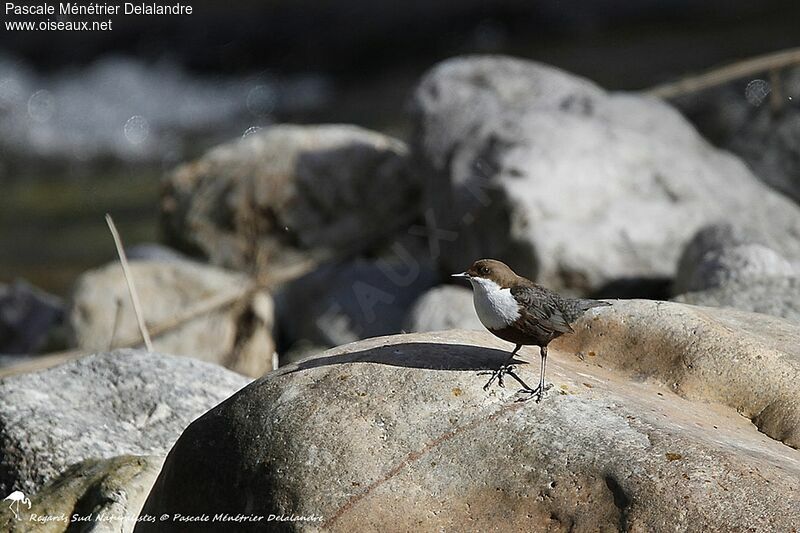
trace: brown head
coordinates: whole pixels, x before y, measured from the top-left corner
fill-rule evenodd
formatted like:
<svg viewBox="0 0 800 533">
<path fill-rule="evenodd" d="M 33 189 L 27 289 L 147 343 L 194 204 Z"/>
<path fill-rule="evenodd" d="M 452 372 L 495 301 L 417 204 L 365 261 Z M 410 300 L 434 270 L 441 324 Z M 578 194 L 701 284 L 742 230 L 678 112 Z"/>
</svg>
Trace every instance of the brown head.
<svg viewBox="0 0 800 533">
<path fill-rule="evenodd" d="M 458 274 L 453 274 L 453 277 L 460 277 L 469 279 L 476 278 L 482 278 L 491 280 L 501 287 L 510 287 L 518 283 L 520 278 L 505 263 L 492 259 L 481 259 L 474 262 L 465 272 Z"/>
</svg>

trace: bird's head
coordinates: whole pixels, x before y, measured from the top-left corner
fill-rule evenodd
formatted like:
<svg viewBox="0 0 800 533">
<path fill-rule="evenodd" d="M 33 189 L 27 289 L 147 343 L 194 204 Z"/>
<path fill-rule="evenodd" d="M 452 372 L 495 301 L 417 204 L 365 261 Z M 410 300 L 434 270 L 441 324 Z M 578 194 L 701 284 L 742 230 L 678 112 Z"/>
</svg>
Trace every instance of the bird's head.
<svg viewBox="0 0 800 533">
<path fill-rule="evenodd" d="M 452 275 L 452 277 L 468 279 L 471 283 L 479 283 L 484 280 L 492 281 L 501 287 L 510 287 L 518 277 L 507 265 L 502 262 L 492 259 L 481 259 L 476 261 L 464 272 Z"/>
</svg>

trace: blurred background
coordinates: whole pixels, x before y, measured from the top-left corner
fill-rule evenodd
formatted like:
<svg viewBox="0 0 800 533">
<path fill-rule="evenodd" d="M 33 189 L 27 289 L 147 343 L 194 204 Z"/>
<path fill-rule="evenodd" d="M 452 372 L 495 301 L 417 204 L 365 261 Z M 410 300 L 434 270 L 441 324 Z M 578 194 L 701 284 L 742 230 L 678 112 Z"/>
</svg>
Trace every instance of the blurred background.
<svg viewBox="0 0 800 533">
<path fill-rule="evenodd" d="M 405 108 L 413 85 L 428 68 L 444 58 L 469 53 L 505 53 L 549 63 L 590 79 L 609 89 L 640 89 L 734 60 L 797 45 L 800 4 L 790 1 L 716 1 L 663 0 L 630 3 L 621 1 L 428 1 L 388 2 L 361 0 L 275 0 L 230 3 L 194 2 L 192 16 L 115 16 L 112 32 L 0 32 L 0 282 L 22 277 L 54 294 L 65 295 L 77 273 L 115 257 L 101 214 L 113 211 L 127 244 L 159 240 L 157 191 L 163 172 L 200 154 L 213 145 L 274 122 L 340 122 L 357 124 L 407 140 L 411 126 Z"/>
<path fill-rule="evenodd" d="M 673 528 L 727 530 L 796 531 L 799 513 L 800 385 L 800 0 L 127 0 L 137 6 L 189 4 L 192 15 L 11 16 L 2 2 L 0 32 L 0 497 L 0 531 L 21 531 L 34 521 L 48 531 L 96 529 L 125 531 L 172 517 L 174 531 L 201 519 L 212 525 L 268 518 L 280 531 L 322 529 L 415 528 L 492 529 L 501 515 L 508 529 L 636 530 Z M 573 321 L 574 333 L 554 341 L 545 404 L 518 404 L 517 383 L 535 385 L 541 361 L 535 346 L 526 346 L 504 393 L 474 374 L 508 361 L 513 344 L 493 338 L 477 318 L 470 282 L 450 276 L 486 256 L 507 262 L 517 272 L 565 296 L 603 299 L 612 304 Z M 10 22 L 110 21 L 111 31 L 13 31 Z M 105 214 L 112 215 L 130 261 L 124 271 Z M 30 6 L 60 6 L 56 0 L 9 0 Z M 299 362 L 240 391 L 250 380 Z M 105 5 L 115 0 L 76 0 L 73 5 Z M 80 527 L 62 518 L 80 516 Z"/>
</svg>

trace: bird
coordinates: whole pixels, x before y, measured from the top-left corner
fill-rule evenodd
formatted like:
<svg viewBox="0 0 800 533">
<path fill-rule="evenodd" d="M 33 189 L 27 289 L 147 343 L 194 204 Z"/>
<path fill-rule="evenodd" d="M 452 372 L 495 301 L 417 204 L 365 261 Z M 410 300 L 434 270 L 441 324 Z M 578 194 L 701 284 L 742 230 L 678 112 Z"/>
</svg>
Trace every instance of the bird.
<svg viewBox="0 0 800 533">
<path fill-rule="evenodd" d="M 27 505 L 29 511 L 31 507 L 31 503 L 30 499 L 25 496 L 23 492 L 18 490 L 13 492 L 4 498 L 4 501 L 10 500 L 9 508 L 13 513 L 16 519 L 20 521 L 19 507 L 20 503 Z"/>
<path fill-rule="evenodd" d="M 516 344 L 509 358 L 496 370 L 489 372 L 491 376 L 483 390 L 487 390 L 496 379 L 503 388 L 503 374 L 514 375 L 511 361 L 522 346 L 534 345 L 539 347 L 541 359 L 539 384 L 534 390 L 526 386 L 519 392 L 529 394 L 539 403 L 545 394 L 545 372 L 548 343 L 562 335 L 574 332 L 571 325 L 589 309 L 612 304 L 604 301 L 564 297 L 517 274 L 503 262 L 492 259 L 478 259 L 465 271 L 451 276 L 466 279 L 471 283 L 473 290 L 473 303 L 480 322 L 493 334 L 501 339 Z"/>
</svg>

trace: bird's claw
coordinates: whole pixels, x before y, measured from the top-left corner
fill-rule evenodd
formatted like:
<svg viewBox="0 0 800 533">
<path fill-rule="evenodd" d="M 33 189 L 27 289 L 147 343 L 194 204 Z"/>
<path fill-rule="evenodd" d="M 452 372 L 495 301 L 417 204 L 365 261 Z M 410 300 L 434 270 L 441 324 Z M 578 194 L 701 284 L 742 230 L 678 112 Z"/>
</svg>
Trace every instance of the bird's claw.
<svg viewBox="0 0 800 533">
<path fill-rule="evenodd" d="M 483 390 L 488 390 L 492 383 L 496 380 L 498 384 L 501 388 L 505 388 L 504 375 L 507 374 L 513 373 L 514 369 L 514 365 L 505 365 L 494 371 L 483 371 L 478 373 L 478 375 L 490 375 L 491 377 L 483 387 Z"/>
<path fill-rule="evenodd" d="M 532 399 L 538 404 L 544 398 L 546 391 L 552 387 L 552 384 L 543 386 L 541 384 L 534 389 L 527 388 L 523 388 L 518 391 L 518 394 L 530 394 L 528 398 L 522 397 L 516 400 L 516 402 L 521 402 L 528 401 Z"/>
</svg>

